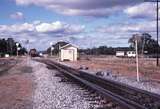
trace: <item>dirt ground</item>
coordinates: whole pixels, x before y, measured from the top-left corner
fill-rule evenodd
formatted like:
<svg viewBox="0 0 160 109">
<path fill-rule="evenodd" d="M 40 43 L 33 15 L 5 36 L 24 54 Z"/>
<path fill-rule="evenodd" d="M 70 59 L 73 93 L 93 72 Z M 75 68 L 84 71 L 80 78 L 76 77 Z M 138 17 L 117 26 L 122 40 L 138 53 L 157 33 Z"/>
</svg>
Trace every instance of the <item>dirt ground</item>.
<svg viewBox="0 0 160 109">
<path fill-rule="evenodd" d="M 0 58 L 0 76 L 5 75 L 9 72 L 7 71 L 12 68 L 12 66 L 13 68 L 15 64 L 16 65 L 18 61 L 19 61 L 21 60 L 17 60 L 14 58 Z"/>
<path fill-rule="evenodd" d="M 33 68 L 28 65 L 27 58 L 12 59 L 8 58 L 10 59 L 0 59 L 0 105 L 0 109 L 32 109 L 33 105 L 32 96 L 34 91 L 33 78 Z M 104 71 L 105 72 L 110 71 L 114 74 L 125 76 L 133 77 L 136 76 L 136 64 L 135 59 L 123 58 L 118 58 L 111 56 L 83 56 L 76 62 L 63 62 L 63 63 L 76 68 L 84 67 L 84 66 L 89 68 L 89 71 L 93 71 L 95 72 L 100 71 Z M 160 67 L 156 67 L 155 63 L 156 63 L 155 59 L 145 59 L 141 58 L 140 57 L 139 62 L 141 77 L 148 77 L 154 79 L 160 79 Z M 54 61 L 55 59 L 52 58 Z"/>
<path fill-rule="evenodd" d="M 88 67 L 90 71 L 96 71 L 94 72 L 101 71 L 105 71 L 103 72 L 109 71 L 113 73 L 114 74 L 116 74 L 124 76 L 128 76 L 132 77 L 136 76 L 136 62 L 135 58 L 118 58 L 114 56 L 81 56 L 79 61 L 73 62 L 64 62 L 64 63 L 72 66 L 76 68 L 80 68 L 82 66 L 86 66 Z M 157 67 L 156 64 L 156 59 L 148 58 L 139 58 L 139 68 L 140 76 L 152 79 L 160 80 L 160 67 Z"/>
<path fill-rule="evenodd" d="M 31 72 L 31 68 L 27 66 L 26 65 L 23 59 L 17 59 L 15 63 L 10 61 L 16 60 L 12 59 L 0 59 L 0 61 L 1 65 L 4 64 L 3 66 L 0 66 L 0 69 L 7 69 L 7 71 L 5 70 L 2 72 L 0 72 L 4 74 L 2 75 L 0 75 L 0 109 L 31 109 L 32 105 L 31 107 L 32 104 L 30 100 L 31 100 L 32 92 L 32 85 Z M 6 62 L 5 64 L 2 62 Z"/>
</svg>

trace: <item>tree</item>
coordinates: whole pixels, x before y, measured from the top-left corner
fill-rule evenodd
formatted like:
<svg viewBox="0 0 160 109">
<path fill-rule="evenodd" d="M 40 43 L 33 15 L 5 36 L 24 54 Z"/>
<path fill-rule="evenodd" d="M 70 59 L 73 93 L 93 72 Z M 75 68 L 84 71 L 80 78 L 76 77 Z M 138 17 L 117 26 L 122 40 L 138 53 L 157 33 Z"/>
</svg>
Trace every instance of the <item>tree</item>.
<svg viewBox="0 0 160 109">
<path fill-rule="evenodd" d="M 5 53 L 12 55 L 16 55 L 17 48 L 16 43 L 12 38 L 8 38 L 7 40 L 5 39 L 0 39 L 0 55 L 3 56 L 5 55 L 3 54 L 7 54 Z M 22 48 L 19 52 L 20 55 L 24 55 L 22 54 L 26 53 L 26 49 L 25 48 L 24 49 L 20 43 L 19 46 L 21 48 Z"/>
<path fill-rule="evenodd" d="M 136 39 L 138 43 L 138 51 L 139 49 L 139 52 L 142 47 L 142 41 L 143 43 L 142 38 L 142 36 L 138 34 L 133 34 L 131 38 L 129 38 L 128 43 L 132 44 L 130 46 L 130 47 L 135 49 L 136 43 Z"/>
<path fill-rule="evenodd" d="M 0 39 L 0 51 L 1 55 L 4 55 L 4 53 L 7 53 L 7 43 L 5 39 Z"/>
<path fill-rule="evenodd" d="M 131 39 L 130 37 L 128 41 L 131 45 L 129 46 L 135 48 L 135 42 L 137 39 L 138 43 L 138 52 L 143 54 L 144 52 L 145 51 L 146 51 L 150 54 L 156 53 L 156 47 L 160 45 L 157 45 L 157 43 L 154 39 L 153 40 L 151 35 L 147 33 L 142 33 L 144 34 L 136 34 L 132 35 Z"/>
<path fill-rule="evenodd" d="M 159 45 L 158 45 L 156 40 L 152 39 L 152 36 L 150 34 L 146 33 L 142 34 L 142 37 L 144 45 L 142 49 L 142 54 L 144 50 L 145 51 L 148 51 L 150 53 L 156 53 L 157 45 L 159 48 Z"/>
<path fill-rule="evenodd" d="M 58 54 L 59 52 L 60 47 L 64 46 L 65 45 L 69 43 L 62 41 L 60 41 L 55 44 L 51 46 L 54 47 L 53 54 Z M 51 52 L 51 48 L 50 46 L 47 50 L 47 53 L 50 53 Z"/>
</svg>

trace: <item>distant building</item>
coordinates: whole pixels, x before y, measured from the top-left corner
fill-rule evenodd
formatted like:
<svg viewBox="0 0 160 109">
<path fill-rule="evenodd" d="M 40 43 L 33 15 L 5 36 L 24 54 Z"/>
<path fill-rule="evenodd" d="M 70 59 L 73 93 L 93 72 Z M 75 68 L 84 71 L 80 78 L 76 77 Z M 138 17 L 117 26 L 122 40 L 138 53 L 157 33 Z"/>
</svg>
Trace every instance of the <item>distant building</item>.
<svg viewBox="0 0 160 109">
<path fill-rule="evenodd" d="M 116 51 L 116 57 L 125 57 L 132 58 L 136 57 L 136 52 L 134 51 Z"/>
<path fill-rule="evenodd" d="M 78 55 L 78 47 L 75 46 L 71 44 L 67 44 L 61 47 L 60 48 L 60 60 L 63 61 L 77 61 Z"/>
<path fill-rule="evenodd" d="M 124 57 L 125 55 L 125 51 L 116 51 L 116 57 Z"/>
<path fill-rule="evenodd" d="M 136 57 L 136 52 L 134 51 L 127 51 L 126 55 L 127 53 L 127 57 Z"/>
<path fill-rule="evenodd" d="M 5 58 L 9 58 L 11 56 L 9 54 L 5 54 Z"/>
</svg>

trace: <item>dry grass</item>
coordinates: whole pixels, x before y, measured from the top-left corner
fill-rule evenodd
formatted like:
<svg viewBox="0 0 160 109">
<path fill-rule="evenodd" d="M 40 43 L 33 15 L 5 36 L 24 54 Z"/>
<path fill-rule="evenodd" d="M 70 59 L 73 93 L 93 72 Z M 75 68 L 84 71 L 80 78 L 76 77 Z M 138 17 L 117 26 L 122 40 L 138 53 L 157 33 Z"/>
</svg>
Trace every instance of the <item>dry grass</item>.
<svg viewBox="0 0 160 109">
<path fill-rule="evenodd" d="M 70 64 L 77 68 L 79 68 L 81 65 L 88 66 L 90 70 L 95 71 L 100 71 L 98 70 L 105 71 L 109 70 L 113 73 L 118 74 L 116 73 L 126 76 L 136 76 L 136 63 L 135 58 L 118 58 L 114 56 L 82 56 L 80 60 L 76 62 L 67 62 L 65 63 Z M 160 67 L 157 67 L 156 64 L 156 60 L 151 58 L 139 58 L 139 69 L 141 76 L 150 78 L 159 79 L 160 79 Z"/>
</svg>

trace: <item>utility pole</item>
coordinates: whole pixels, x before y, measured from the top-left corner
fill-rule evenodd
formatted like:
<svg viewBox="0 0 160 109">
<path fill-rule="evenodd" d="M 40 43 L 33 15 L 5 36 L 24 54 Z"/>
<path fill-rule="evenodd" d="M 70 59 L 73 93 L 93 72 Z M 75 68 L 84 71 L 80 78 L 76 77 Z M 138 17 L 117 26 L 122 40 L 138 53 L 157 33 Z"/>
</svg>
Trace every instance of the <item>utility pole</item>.
<svg viewBox="0 0 160 109">
<path fill-rule="evenodd" d="M 157 33 L 156 31 L 157 41 L 156 54 L 156 65 L 159 66 L 159 40 L 158 42 L 159 38 L 159 18 L 158 20 L 159 16 L 159 4 L 160 0 L 143 0 L 146 2 L 156 2 L 156 23 Z"/>
<path fill-rule="evenodd" d="M 30 54 L 29 45 L 29 42 L 30 44 L 29 39 L 25 39 L 24 42 L 24 43 L 26 46 L 26 53 L 27 51 L 26 56 L 27 59 L 26 62 L 29 67 L 30 63 L 30 61 L 29 63 L 30 57 L 29 58 Z"/>
<path fill-rule="evenodd" d="M 60 56 L 61 58 L 60 52 L 60 48 L 61 48 L 60 44 L 58 45 L 59 47 L 58 54 L 59 58 L 59 62 L 61 59 Z"/>
<path fill-rule="evenodd" d="M 51 47 L 51 56 L 53 56 L 53 53 L 54 47 Z"/>
<path fill-rule="evenodd" d="M 17 56 L 18 57 L 19 45 L 18 41 L 16 44 L 16 45 L 17 54 L 16 52 Z"/>
<path fill-rule="evenodd" d="M 52 46 L 51 48 L 51 58 L 52 56 Z"/>
<path fill-rule="evenodd" d="M 52 58 L 52 56 L 53 44 L 51 41 L 50 43 L 50 48 L 51 46 L 50 51 L 51 49 L 50 54 Z"/>
<path fill-rule="evenodd" d="M 139 72 L 139 66 L 138 53 L 138 43 L 137 38 L 135 42 L 136 44 L 136 64 L 137 76 L 137 81 L 139 82 L 140 81 Z"/>
<path fill-rule="evenodd" d="M 157 1 L 157 66 L 159 66 L 159 42 L 158 39 L 159 41 L 158 35 L 159 37 L 159 5 L 158 0 Z"/>
<path fill-rule="evenodd" d="M 16 52 L 18 58 L 18 47 L 17 49 L 17 54 Z"/>
</svg>

